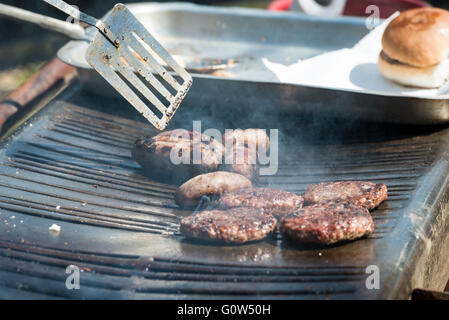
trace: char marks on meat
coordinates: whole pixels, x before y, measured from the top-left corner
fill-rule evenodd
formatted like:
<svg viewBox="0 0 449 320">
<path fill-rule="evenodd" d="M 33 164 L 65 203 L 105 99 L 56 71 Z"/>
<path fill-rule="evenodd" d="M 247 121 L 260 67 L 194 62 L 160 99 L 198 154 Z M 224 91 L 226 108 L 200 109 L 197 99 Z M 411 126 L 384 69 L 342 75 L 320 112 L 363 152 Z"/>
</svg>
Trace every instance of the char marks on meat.
<svg viewBox="0 0 449 320">
<path fill-rule="evenodd" d="M 222 195 L 218 202 L 219 207 L 233 208 L 238 207 L 246 207 L 262 209 L 265 212 L 273 215 L 278 218 L 293 212 L 301 208 L 304 201 L 303 197 L 290 192 L 265 188 L 256 188 L 252 189 L 246 189 L 233 192 L 228 192 Z"/>
<path fill-rule="evenodd" d="M 204 211 L 189 217 L 185 217 L 181 219 L 181 232 L 188 238 L 198 239 L 215 242 L 230 243 L 244 243 L 254 241 L 262 240 L 276 228 L 276 220 L 272 215 L 266 214 L 261 210 L 249 208 L 234 208 L 226 210 L 214 210 Z"/>
<path fill-rule="evenodd" d="M 305 204 L 324 203 L 330 201 L 349 201 L 367 208 L 371 210 L 375 208 L 387 198 L 387 187 L 383 184 L 377 184 L 369 182 L 359 181 L 340 181 L 336 182 L 327 182 L 310 185 L 304 195 Z"/>
<path fill-rule="evenodd" d="M 133 157 L 142 167 L 147 174 L 152 177 L 162 178 L 168 182 L 183 182 L 196 175 L 217 170 L 222 161 L 224 153 L 224 147 L 221 142 L 202 134 L 182 129 L 175 129 L 177 130 L 163 132 L 153 137 L 145 137 L 136 141 L 132 152 Z M 183 163 L 176 164 L 170 159 L 173 153 L 180 159 L 185 157 L 188 160 Z M 199 150 L 201 155 L 201 163 L 193 163 L 194 158 L 193 155 L 194 150 Z"/>
<path fill-rule="evenodd" d="M 301 243 L 327 245 L 334 244 L 338 242 L 353 240 L 369 235 L 375 230 L 374 222 L 367 208 L 348 202 L 328 202 L 323 204 L 317 204 L 305 207 L 292 214 L 281 219 L 281 231 L 290 238 Z"/>
</svg>

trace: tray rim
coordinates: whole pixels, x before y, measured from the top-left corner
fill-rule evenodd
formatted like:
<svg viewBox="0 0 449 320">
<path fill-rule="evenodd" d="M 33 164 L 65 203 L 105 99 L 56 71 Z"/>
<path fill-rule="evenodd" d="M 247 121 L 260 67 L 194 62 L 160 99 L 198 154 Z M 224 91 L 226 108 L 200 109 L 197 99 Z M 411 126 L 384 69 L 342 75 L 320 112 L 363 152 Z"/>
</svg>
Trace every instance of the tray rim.
<svg viewBox="0 0 449 320">
<path fill-rule="evenodd" d="M 191 3 L 170 2 L 168 3 L 131 3 L 127 4 L 131 11 L 142 13 L 152 13 L 160 11 L 181 10 L 191 12 L 199 12 L 207 14 L 217 14 L 230 16 L 257 17 L 267 19 L 284 19 L 294 21 L 301 21 L 327 23 L 347 24 L 360 26 L 365 24 L 365 18 L 357 17 L 326 17 L 312 16 L 299 13 L 289 12 L 271 12 L 261 9 L 257 9 L 234 7 L 217 7 L 200 5 Z M 409 95 L 397 93 L 391 93 L 380 91 L 360 89 L 345 89 L 326 86 L 321 86 L 297 84 L 286 82 L 281 82 L 265 81 L 262 79 L 256 81 L 252 79 L 240 78 L 225 78 L 208 75 L 198 74 L 191 74 L 195 78 L 201 78 L 205 79 L 212 78 L 221 78 L 230 81 L 242 81 L 268 84 L 284 84 L 297 87 L 325 89 L 342 92 L 346 92 L 387 97 L 395 97 L 416 99 L 433 101 L 437 102 L 449 99 L 449 93 L 440 95 L 430 96 Z M 70 58 L 74 49 L 80 46 L 88 44 L 85 40 L 79 40 L 75 41 L 71 41 L 58 50 L 58 57 L 65 62 L 80 69 L 93 70 L 88 64 L 79 63 Z"/>
</svg>

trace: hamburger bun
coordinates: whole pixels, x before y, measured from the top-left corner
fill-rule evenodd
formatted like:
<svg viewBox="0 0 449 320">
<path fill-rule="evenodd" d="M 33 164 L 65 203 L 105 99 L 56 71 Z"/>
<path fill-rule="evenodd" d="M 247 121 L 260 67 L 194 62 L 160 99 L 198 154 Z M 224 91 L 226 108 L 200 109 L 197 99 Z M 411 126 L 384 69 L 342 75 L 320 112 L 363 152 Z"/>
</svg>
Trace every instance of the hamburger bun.
<svg viewBox="0 0 449 320">
<path fill-rule="evenodd" d="M 404 85 L 428 88 L 436 88 L 442 86 L 449 77 L 449 64 L 448 60 L 449 52 L 449 11 L 435 8 L 420 8 L 406 11 L 401 14 L 390 23 L 383 34 L 382 42 L 383 50 L 380 55 L 378 63 L 381 72 L 386 78 Z"/>
<path fill-rule="evenodd" d="M 381 72 L 384 77 L 390 80 L 406 86 L 425 88 L 439 88 L 444 84 L 449 77 L 449 59 L 446 58 L 443 62 L 433 66 L 425 67 L 416 67 L 396 62 L 391 62 L 382 52 L 379 56 L 378 65 Z"/>
</svg>

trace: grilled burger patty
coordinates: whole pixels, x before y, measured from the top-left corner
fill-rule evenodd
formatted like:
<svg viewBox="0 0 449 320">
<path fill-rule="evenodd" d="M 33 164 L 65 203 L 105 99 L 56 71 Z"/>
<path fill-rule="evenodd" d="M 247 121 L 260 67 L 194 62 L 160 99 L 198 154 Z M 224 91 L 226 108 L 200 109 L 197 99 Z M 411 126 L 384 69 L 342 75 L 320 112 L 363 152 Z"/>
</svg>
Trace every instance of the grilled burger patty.
<svg viewBox="0 0 449 320">
<path fill-rule="evenodd" d="M 293 212 L 301 208 L 304 201 L 303 197 L 302 197 L 290 192 L 265 188 L 255 188 L 253 189 L 244 189 L 237 191 L 224 193 L 218 201 L 218 205 L 221 207 L 233 208 L 238 207 L 248 207 L 261 209 L 265 212 L 273 215 L 278 218 Z"/>
<path fill-rule="evenodd" d="M 197 205 L 199 200 L 202 196 L 219 195 L 223 194 L 225 192 L 235 191 L 241 189 L 253 188 L 250 180 L 243 176 L 235 173 L 218 171 L 197 176 L 191 179 L 178 188 L 175 194 L 175 202 L 182 207 L 193 207 Z"/>
<path fill-rule="evenodd" d="M 322 204 L 317 204 L 303 208 L 292 214 L 281 219 L 281 231 L 292 239 L 302 243 L 328 245 L 343 241 L 354 240 L 368 235 L 373 232 L 375 227 L 371 216 L 367 208 L 348 202 L 329 202 Z"/>
<path fill-rule="evenodd" d="M 318 184 L 313 184 L 309 186 L 304 195 L 305 204 L 324 203 L 330 201 L 342 200 L 343 201 L 349 201 L 367 208 L 371 210 L 387 199 L 387 187 L 383 184 L 375 184 L 370 182 L 358 181 L 341 181 L 337 182 L 326 182 Z"/>
<path fill-rule="evenodd" d="M 192 177 L 202 173 L 216 171 L 221 163 L 224 153 L 224 147 L 221 142 L 199 133 L 181 129 L 177 129 L 172 131 L 167 131 L 153 137 L 144 137 L 136 141 L 132 153 L 133 157 L 142 167 L 148 175 L 161 177 L 171 182 L 176 182 L 185 181 Z M 175 164 L 171 158 L 172 153 L 176 153 L 177 157 L 181 158 L 186 157 L 188 161 L 185 163 Z M 201 155 L 201 163 L 197 164 L 193 163 L 193 158 L 194 149 L 200 151 Z M 197 140 L 198 146 L 195 145 Z"/>
<path fill-rule="evenodd" d="M 271 215 L 263 213 L 261 210 L 249 208 L 234 208 L 226 210 L 214 210 L 206 211 L 187 217 L 181 219 L 181 232 L 188 238 L 200 239 L 214 242 L 233 243 L 244 243 L 252 241 L 262 240 L 276 228 L 276 219 Z"/>
</svg>

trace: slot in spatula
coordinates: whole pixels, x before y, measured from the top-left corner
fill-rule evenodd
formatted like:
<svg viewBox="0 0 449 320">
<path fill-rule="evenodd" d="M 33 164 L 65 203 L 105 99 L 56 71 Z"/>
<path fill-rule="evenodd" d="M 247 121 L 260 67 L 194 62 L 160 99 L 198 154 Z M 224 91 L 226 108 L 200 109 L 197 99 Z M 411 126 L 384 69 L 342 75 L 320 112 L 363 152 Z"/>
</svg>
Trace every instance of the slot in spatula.
<svg viewBox="0 0 449 320">
<path fill-rule="evenodd" d="M 99 32 L 90 44 L 86 53 L 86 61 L 149 121 L 158 129 L 162 130 L 167 126 L 192 84 L 192 77 L 174 59 L 123 4 L 117 4 L 103 22 L 83 13 L 61 0 L 44 0 L 72 17 L 97 28 Z M 153 108 L 151 109 L 143 100 L 149 101 Z M 172 74 L 162 64 L 171 68 Z M 181 78 L 180 82 L 175 78 Z"/>
</svg>

